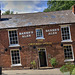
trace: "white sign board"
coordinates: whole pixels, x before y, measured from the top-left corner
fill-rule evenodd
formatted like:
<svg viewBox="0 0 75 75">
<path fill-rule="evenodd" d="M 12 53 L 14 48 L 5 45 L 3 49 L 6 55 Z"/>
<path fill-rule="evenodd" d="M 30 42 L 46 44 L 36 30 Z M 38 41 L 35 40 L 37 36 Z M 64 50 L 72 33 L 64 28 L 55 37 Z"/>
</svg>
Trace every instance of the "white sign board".
<svg viewBox="0 0 75 75">
<path fill-rule="evenodd" d="M 31 34 L 33 34 L 33 31 L 30 31 L 26 32 L 19 32 L 19 35 L 22 35 L 22 39 L 23 38 L 31 37 Z"/>
<path fill-rule="evenodd" d="M 45 31 L 48 32 L 48 35 L 56 35 L 59 30 L 59 28 L 55 28 L 57 29 L 49 29 Z"/>
</svg>

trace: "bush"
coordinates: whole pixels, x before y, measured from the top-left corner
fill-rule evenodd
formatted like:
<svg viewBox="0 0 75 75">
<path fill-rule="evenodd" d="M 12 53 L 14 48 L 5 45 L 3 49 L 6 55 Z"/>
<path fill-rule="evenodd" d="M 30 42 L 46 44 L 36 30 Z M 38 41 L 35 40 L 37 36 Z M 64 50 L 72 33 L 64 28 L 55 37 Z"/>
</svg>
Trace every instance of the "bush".
<svg viewBox="0 0 75 75">
<path fill-rule="evenodd" d="M 33 69 L 36 68 L 36 63 L 34 59 L 31 63 Z"/>
<path fill-rule="evenodd" d="M 70 72 L 70 74 L 71 74 L 75 66 L 75 65 L 70 64 L 67 64 L 63 65 L 60 69 L 61 72 Z"/>
<path fill-rule="evenodd" d="M 75 68 L 74 68 L 71 75 L 75 75 Z"/>
<path fill-rule="evenodd" d="M 68 68 L 66 68 L 66 65 L 63 65 L 60 69 L 61 72 L 68 72 Z"/>
<path fill-rule="evenodd" d="M 51 60 L 49 61 L 54 68 L 57 64 L 56 58 L 51 58 Z"/>
</svg>

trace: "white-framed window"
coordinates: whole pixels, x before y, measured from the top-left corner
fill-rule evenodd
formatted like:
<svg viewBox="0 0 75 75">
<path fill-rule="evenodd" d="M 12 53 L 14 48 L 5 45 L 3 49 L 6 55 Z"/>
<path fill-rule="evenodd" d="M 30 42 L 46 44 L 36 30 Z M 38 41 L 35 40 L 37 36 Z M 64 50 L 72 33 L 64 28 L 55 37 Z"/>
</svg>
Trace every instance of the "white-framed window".
<svg viewBox="0 0 75 75">
<path fill-rule="evenodd" d="M 21 65 L 20 56 L 20 50 L 11 50 L 11 58 L 12 66 L 16 66 Z"/>
<path fill-rule="evenodd" d="M 39 28 L 40 29 L 36 29 L 36 37 L 37 39 L 41 39 L 44 38 L 43 35 L 43 29 Z"/>
<path fill-rule="evenodd" d="M 18 37 L 17 30 L 9 30 L 9 42 L 10 46 L 17 45 L 18 45 Z"/>
<path fill-rule="evenodd" d="M 64 53 L 65 61 L 69 61 L 74 59 L 73 50 L 72 45 L 65 45 L 63 46 L 64 50 Z"/>
<path fill-rule="evenodd" d="M 70 41 L 71 39 L 70 26 L 62 26 L 61 28 L 62 40 L 63 41 Z"/>
</svg>

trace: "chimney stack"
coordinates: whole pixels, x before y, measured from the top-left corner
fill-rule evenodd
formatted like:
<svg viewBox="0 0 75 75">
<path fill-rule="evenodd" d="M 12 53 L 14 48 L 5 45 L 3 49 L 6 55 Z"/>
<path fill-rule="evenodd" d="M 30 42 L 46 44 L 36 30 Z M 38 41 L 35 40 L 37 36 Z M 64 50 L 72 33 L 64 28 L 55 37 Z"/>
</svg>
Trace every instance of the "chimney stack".
<svg viewBox="0 0 75 75">
<path fill-rule="evenodd" d="M 1 9 L 0 11 L 0 20 L 1 18 Z"/>
<path fill-rule="evenodd" d="M 72 13 L 75 14 L 75 5 L 73 5 L 72 8 Z"/>
</svg>

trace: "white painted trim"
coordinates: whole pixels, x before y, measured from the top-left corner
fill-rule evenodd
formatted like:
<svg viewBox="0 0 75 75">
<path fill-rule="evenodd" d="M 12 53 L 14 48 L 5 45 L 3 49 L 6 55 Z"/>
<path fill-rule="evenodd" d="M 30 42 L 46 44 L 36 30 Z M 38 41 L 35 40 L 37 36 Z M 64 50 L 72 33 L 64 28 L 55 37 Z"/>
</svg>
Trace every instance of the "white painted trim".
<svg viewBox="0 0 75 75">
<path fill-rule="evenodd" d="M 19 29 L 8 29 L 6 30 L 11 31 L 17 30 Z"/>
<path fill-rule="evenodd" d="M 60 41 L 63 42 L 74 42 L 71 40 L 62 40 L 64 41 Z"/>
<path fill-rule="evenodd" d="M 22 64 L 15 64 L 11 65 L 11 67 L 16 66 L 22 66 Z"/>
<path fill-rule="evenodd" d="M 10 41 L 9 34 L 9 30 L 8 32 L 9 44 L 10 46 Z"/>
<path fill-rule="evenodd" d="M 73 48 L 72 44 L 65 44 L 62 46 L 71 46 L 72 53 L 73 59 L 66 59 L 63 61 L 65 62 L 70 61 L 74 61 L 74 55 Z M 65 56 L 64 54 L 64 59 L 65 57 Z"/>
<path fill-rule="evenodd" d="M 63 40 L 62 35 L 62 29 L 61 31 L 61 35 L 62 41 L 60 42 L 72 42 L 71 37 L 70 25 L 65 25 L 60 27 L 63 28 L 68 27 L 69 29 L 70 39 L 66 40 Z"/>
<path fill-rule="evenodd" d="M 70 40 L 72 40 L 71 36 L 71 32 L 70 27 L 69 25 L 69 30 L 70 36 Z"/>
<path fill-rule="evenodd" d="M 17 36 L 18 44 L 20 47 L 19 42 L 19 40 L 18 35 L 19 37 L 18 33 L 19 34 L 17 29 Z"/>
<path fill-rule="evenodd" d="M 36 28 L 35 32 L 37 29 L 42 29 L 42 37 L 37 37 L 37 31 L 36 34 L 36 39 L 46 39 L 44 38 L 43 29 L 41 28 Z"/>
<path fill-rule="evenodd" d="M 74 60 L 74 50 L 72 44 L 71 46 L 72 50 L 73 58 Z"/>
<path fill-rule="evenodd" d="M 12 66 L 12 60 L 11 49 L 10 52 L 11 64 Z"/>
<path fill-rule="evenodd" d="M 74 59 L 66 59 L 68 60 L 64 60 L 64 62 L 70 61 L 74 61 Z"/>
<path fill-rule="evenodd" d="M 35 38 L 38 39 L 46 39 L 44 38 Z"/>
<path fill-rule="evenodd" d="M 18 44 L 13 44 L 8 47 L 16 47 L 21 45 Z"/>
<path fill-rule="evenodd" d="M 47 66 L 48 68 L 48 63 L 47 54 L 46 47 L 45 49 L 46 55 L 46 60 Z"/>
<path fill-rule="evenodd" d="M 19 44 L 18 33 L 17 29 L 9 29 L 8 32 L 9 43 L 9 47 L 13 47 L 20 46 Z M 16 30 L 17 32 L 17 36 L 18 44 L 10 44 L 10 42 L 9 31 L 13 31 Z"/>
<path fill-rule="evenodd" d="M 72 24 L 68 24 L 64 25 L 58 25 L 61 27 L 66 27 L 71 25 Z"/>
<path fill-rule="evenodd" d="M 11 59 L 11 67 L 14 66 L 22 66 L 21 61 L 20 50 L 18 49 L 10 49 L 10 53 Z M 14 50 L 19 50 L 19 54 L 20 60 L 20 64 L 13 64 L 12 62 L 12 58 L 11 51 L 13 51 Z"/>
</svg>

